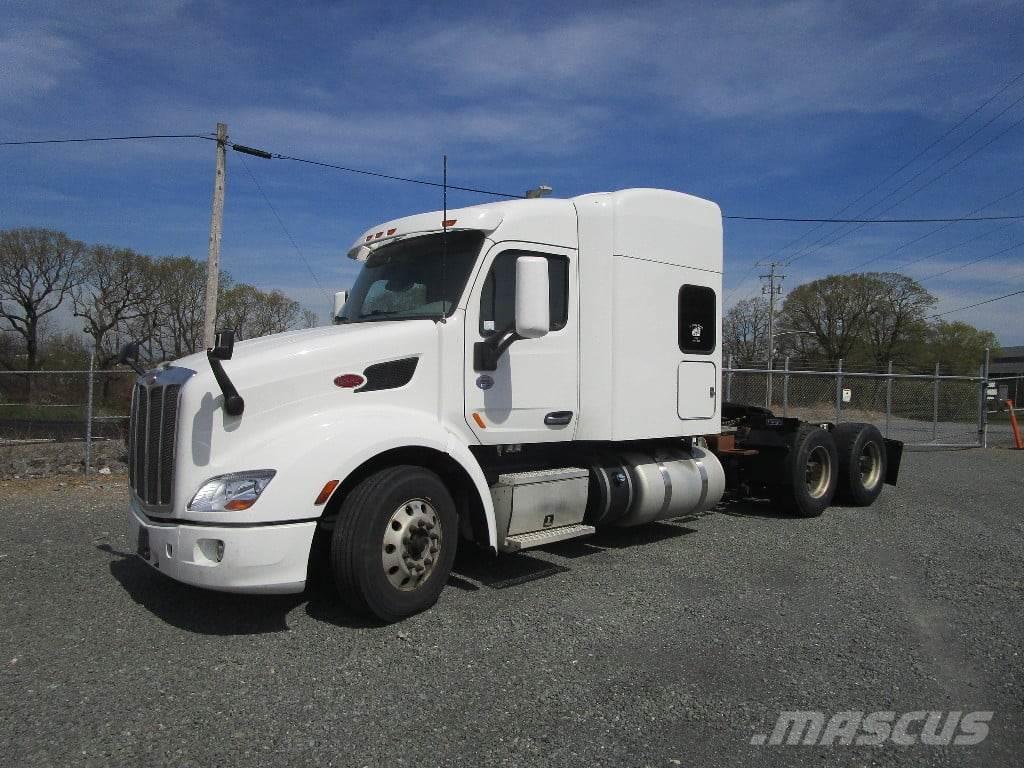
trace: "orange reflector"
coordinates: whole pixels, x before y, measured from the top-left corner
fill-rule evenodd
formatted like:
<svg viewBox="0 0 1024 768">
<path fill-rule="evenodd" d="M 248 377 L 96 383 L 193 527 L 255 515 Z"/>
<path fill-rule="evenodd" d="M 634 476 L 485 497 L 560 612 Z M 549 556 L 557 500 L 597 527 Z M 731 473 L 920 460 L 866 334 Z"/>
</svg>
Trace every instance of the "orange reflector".
<svg viewBox="0 0 1024 768">
<path fill-rule="evenodd" d="M 365 239 L 365 242 L 368 242 L 372 240 L 373 239 L 373 235 L 371 234 L 369 235 L 367 235 Z"/>
<path fill-rule="evenodd" d="M 448 227 L 452 227 L 456 224 L 457 220 L 453 219 L 449 220 L 444 220 L 443 223 L 443 227 L 447 228 Z"/>
<path fill-rule="evenodd" d="M 472 415 L 474 420 L 478 425 L 481 429 L 486 429 L 486 424 L 478 412 L 473 412 Z"/>
<path fill-rule="evenodd" d="M 392 235 L 396 232 L 396 228 L 392 228 L 388 230 L 387 231 L 387 236 L 391 236 Z"/>
<path fill-rule="evenodd" d="M 329 480 L 323 487 L 316 499 L 314 503 L 317 506 L 325 504 L 339 483 L 339 480 Z"/>
<path fill-rule="evenodd" d="M 385 232 L 381 231 L 379 232 L 377 232 L 374 237 L 377 238 L 379 238 L 383 236 Z"/>
<path fill-rule="evenodd" d="M 233 500 L 228 502 L 224 505 L 226 510 L 235 511 L 239 511 L 247 509 L 253 505 L 256 499 L 249 500 Z"/>
</svg>

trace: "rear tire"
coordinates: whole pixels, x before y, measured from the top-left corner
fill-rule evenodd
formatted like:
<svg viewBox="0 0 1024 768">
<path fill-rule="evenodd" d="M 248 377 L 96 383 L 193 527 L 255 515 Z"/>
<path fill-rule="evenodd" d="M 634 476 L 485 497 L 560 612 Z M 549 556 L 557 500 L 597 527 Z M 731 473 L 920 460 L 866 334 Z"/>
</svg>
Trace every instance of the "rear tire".
<svg viewBox="0 0 1024 768">
<path fill-rule="evenodd" d="M 773 505 L 787 512 L 807 518 L 820 516 L 833 501 L 838 479 L 838 459 L 836 445 L 828 431 L 813 425 L 805 424 L 800 427 L 795 436 L 792 448 L 783 461 L 782 470 L 784 482 L 773 489 L 772 496 Z"/>
<path fill-rule="evenodd" d="M 841 502 L 855 506 L 869 506 L 878 498 L 884 484 L 887 468 L 887 455 L 883 437 L 875 425 L 859 423 L 849 423 L 836 426 L 832 433 L 837 446 L 840 478 L 836 496 Z"/>
<path fill-rule="evenodd" d="M 458 538 L 458 516 L 450 492 L 436 474 L 422 467 L 402 465 L 380 470 L 360 482 L 346 497 L 341 507 L 331 540 L 331 564 L 340 597 L 352 610 L 365 615 L 372 615 L 386 622 L 394 622 L 429 608 L 436 602 L 447 581 L 454 560 Z"/>
</svg>

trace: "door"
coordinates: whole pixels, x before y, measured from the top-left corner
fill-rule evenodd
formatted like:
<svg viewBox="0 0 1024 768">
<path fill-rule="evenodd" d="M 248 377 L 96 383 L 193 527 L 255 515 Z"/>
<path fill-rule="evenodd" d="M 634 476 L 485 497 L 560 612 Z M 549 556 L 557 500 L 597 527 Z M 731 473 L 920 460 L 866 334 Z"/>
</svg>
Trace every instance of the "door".
<svg viewBox="0 0 1024 768">
<path fill-rule="evenodd" d="M 576 251 L 528 243 L 500 243 L 491 249 L 475 285 L 466 311 L 465 388 L 466 422 L 483 444 L 533 443 L 572 440 L 578 419 L 578 305 Z M 514 325 L 515 287 L 515 263 L 518 256 L 541 256 L 548 260 L 551 326 L 549 332 L 541 338 L 516 340 L 501 356 L 494 371 L 475 370 L 474 365 L 474 345 Z"/>
<path fill-rule="evenodd" d="M 715 363 L 700 361 L 684 361 L 679 364 L 677 376 L 677 411 L 680 419 L 712 419 L 716 413 L 718 376 Z"/>
</svg>

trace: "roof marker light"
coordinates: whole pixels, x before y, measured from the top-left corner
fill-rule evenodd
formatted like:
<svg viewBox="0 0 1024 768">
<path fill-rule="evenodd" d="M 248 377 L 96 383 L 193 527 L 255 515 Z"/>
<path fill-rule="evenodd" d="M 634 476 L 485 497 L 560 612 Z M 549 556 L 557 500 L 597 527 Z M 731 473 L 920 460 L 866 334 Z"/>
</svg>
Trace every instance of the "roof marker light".
<svg viewBox="0 0 1024 768">
<path fill-rule="evenodd" d="M 373 239 L 373 235 L 371 234 L 369 235 L 367 235 L 365 239 L 365 242 L 368 242 L 372 240 Z"/>
<path fill-rule="evenodd" d="M 442 223 L 443 228 L 453 227 L 457 221 L 456 219 L 450 219 L 448 220 L 444 220 Z"/>
<path fill-rule="evenodd" d="M 388 230 L 387 231 L 387 236 L 389 236 L 394 235 L 397 230 L 395 229 L 397 228 L 392 228 Z"/>
<path fill-rule="evenodd" d="M 384 231 L 380 231 L 376 233 L 374 237 L 377 238 L 379 238 L 383 236 L 384 235 Z"/>
</svg>

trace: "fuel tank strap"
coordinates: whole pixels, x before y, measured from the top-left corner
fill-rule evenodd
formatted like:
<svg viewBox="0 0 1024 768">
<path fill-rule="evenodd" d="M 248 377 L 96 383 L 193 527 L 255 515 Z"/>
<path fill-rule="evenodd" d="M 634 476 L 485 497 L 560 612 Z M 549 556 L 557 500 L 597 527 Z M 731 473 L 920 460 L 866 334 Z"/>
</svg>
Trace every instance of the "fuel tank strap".
<svg viewBox="0 0 1024 768">
<path fill-rule="evenodd" d="M 697 509 L 703 510 L 703 506 L 706 500 L 709 486 L 708 472 L 703 462 L 699 459 L 693 459 L 701 478 L 701 490 L 699 500 L 697 504 Z"/>
<path fill-rule="evenodd" d="M 664 483 L 665 489 L 663 503 L 656 519 L 662 518 L 668 510 L 671 503 L 673 487 L 670 475 L 663 462 L 658 461 L 658 469 Z M 706 480 L 705 487 L 706 489 Z"/>
</svg>

